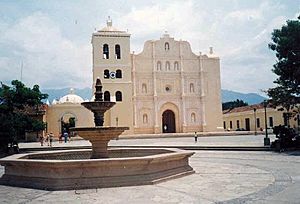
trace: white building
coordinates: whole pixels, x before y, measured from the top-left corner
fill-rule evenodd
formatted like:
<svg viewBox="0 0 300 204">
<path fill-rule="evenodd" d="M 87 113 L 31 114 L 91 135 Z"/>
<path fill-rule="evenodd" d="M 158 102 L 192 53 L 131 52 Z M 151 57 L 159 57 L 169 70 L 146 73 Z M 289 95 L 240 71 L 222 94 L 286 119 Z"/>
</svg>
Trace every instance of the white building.
<svg viewBox="0 0 300 204">
<path fill-rule="evenodd" d="M 105 116 L 105 125 L 114 126 L 127 126 L 131 128 L 126 134 L 143 133 L 180 132 L 209 131 L 218 131 L 223 130 L 222 123 L 220 76 L 220 61 L 219 57 L 215 56 L 211 47 L 209 54 L 201 54 L 197 55 L 192 52 L 190 45 L 187 41 L 178 41 L 165 34 L 158 40 L 150 40 L 145 42 L 143 51 L 138 54 L 130 54 L 130 36 L 127 32 L 118 30 L 112 26 L 112 21 L 108 19 L 106 27 L 94 33 L 92 37 L 93 57 L 93 80 L 95 83 L 97 76 L 101 79 L 103 86 L 105 100 L 111 100 L 117 103 Z"/>
</svg>

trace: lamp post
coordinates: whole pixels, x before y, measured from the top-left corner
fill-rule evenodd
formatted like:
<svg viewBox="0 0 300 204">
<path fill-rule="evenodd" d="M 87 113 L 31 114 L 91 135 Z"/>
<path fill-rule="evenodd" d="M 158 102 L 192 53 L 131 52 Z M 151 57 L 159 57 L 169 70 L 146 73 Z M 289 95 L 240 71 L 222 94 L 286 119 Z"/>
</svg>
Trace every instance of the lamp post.
<svg viewBox="0 0 300 204">
<path fill-rule="evenodd" d="M 264 146 L 269 146 L 270 144 L 270 139 L 268 136 L 267 128 L 268 130 L 267 125 L 267 114 L 266 110 L 268 103 L 269 102 L 265 101 L 263 102 L 265 114 L 265 135 L 264 142 Z"/>
<path fill-rule="evenodd" d="M 254 125 L 255 131 L 255 135 L 257 135 L 257 127 L 256 114 L 256 110 L 258 109 L 254 108 L 253 111 L 254 109 Z"/>
</svg>

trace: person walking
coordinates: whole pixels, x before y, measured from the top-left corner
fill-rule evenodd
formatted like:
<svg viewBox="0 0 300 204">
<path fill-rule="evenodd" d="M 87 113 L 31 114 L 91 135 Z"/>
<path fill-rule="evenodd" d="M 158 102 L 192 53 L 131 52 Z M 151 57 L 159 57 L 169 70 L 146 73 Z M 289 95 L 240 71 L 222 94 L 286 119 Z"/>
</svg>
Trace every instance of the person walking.
<svg viewBox="0 0 300 204">
<path fill-rule="evenodd" d="M 44 138 L 42 134 L 39 136 L 39 140 L 42 147 L 44 143 Z"/>
</svg>

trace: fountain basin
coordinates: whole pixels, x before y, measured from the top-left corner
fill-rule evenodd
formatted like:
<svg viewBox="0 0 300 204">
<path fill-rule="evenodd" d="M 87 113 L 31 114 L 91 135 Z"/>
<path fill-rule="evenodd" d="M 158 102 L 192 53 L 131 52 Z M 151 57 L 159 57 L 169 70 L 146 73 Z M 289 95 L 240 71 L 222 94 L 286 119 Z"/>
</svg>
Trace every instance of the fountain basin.
<svg viewBox="0 0 300 204">
<path fill-rule="evenodd" d="M 110 158 L 98 159 L 83 159 L 88 157 L 93 152 L 89 150 L 74 150 L 39 153 L 18 154 L 7 157 L 0 160 L 0 164 L 5 167 L 5 172 L 0 180 L 0 184 L 49 190 L 63 190 L 114 187 L 152 184 L 174 178 L 194 173 L 194 170 L 188 165 L 188 158 L 195 153 L 176 149 L 150 149 L 128 148 L 126 149 L 112 149 L 108 151 Z M 82 159 L 78 159 L 78 155 L 82 155 Z M 128 157 L 118 157 L 124 155 Z"/>
<path fill-rule="evenodd" d="M 109 101 L 101 102 L 96 102 L 92 101 L 90 102 L 85 102 L 81 103 L 81 105 L 90 110 L 93 112 L 97 111 L 101 112 L 105 113 L 104 112 L 108 110 L 116 104 L 115 102 L 107 102 Z"/>
<path fill-rule="evenodd" d="M 75 131 L 79 136 L 86 140 L 90 141 L 92 145 L 92 152 L 91 159 L 103 158 L 107 158 L 108 156 L 108 149 L 107 151 L 108 142 L 112 139 L 114 139 L 118 137 L 124 131 L 130 129 L 127 127 L 109 127 L 98 126 L 94 127 L 78 127 L 69 129 L 72 131 Z"/>
</svg>

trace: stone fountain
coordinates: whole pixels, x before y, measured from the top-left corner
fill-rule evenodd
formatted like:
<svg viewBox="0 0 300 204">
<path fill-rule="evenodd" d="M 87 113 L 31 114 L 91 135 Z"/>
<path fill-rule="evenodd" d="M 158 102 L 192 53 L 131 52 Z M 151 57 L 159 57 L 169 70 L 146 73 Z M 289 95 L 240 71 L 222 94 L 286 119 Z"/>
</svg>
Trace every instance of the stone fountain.
<svg viewBox="0 0 300 204">
<path fill-rule="evenodd" d="M 84 127 L 72 128 L 71 130 L 77 132 L 79 136 L 85 139 L 90 141 L 92 145 L 92 152 L 91 159 L 105 158 L 109 157 L 107 148 L 109 140 L 117 138 L 124 131 L 130 129 L 127 127 L 103 127 L 104 119 L 104 113 L 111 108 L 117 103 L 113 102 L 105 101 L 103 99 L 102 85 L 99 78 L 97 78 L 95 88 L 95 100 L 91 102 L 85 102 L 81 103 L 84 107 L 88 109 L 94 113 L 94 117 L 95 127 Z"/>
<path fill-rule="evenodd" d="M 51 190 L 68 190 L 92 188 L 101 188 L 153 184 L 187 175 L 194 173 L 193 167 L 189 166 L 188 159 L 195 153 L 178 149 L 158 148 L 120 148 L 108 149 L 107 147 L 109 140 L 116 138 L 124 131 L 129 129 L 126 127 L 103 127 L 104 117 L 104 113 L 112 107 L 116 103 L 103 101 L 101 79 L 97 79 L 96 84 L 95 101 L 82 103 L 82 105 L 90 110 L 94 113 L 95 127 L 76 127 L 71 130 L 76 131 L 81 137 L 90 141 L 92 145 L 92 150 L 76 150 L 54 151 L 21 154 L 17 154 L 1 159 L 0 164 L 6 169 L 0 180 L 0 184 L 5 185 Z"/>
</svg>

